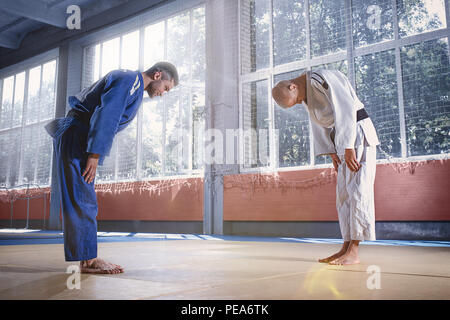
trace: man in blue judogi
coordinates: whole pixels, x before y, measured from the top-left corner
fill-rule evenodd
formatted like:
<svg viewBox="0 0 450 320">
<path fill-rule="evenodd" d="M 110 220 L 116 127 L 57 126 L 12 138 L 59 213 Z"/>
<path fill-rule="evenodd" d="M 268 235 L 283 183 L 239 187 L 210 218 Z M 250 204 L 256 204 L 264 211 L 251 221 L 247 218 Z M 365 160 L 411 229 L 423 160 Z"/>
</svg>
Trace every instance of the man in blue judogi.
<svg viewBox="0 0 450 320">
<path fill-rule="evenodd" d="M 114 136 L 123 129 L 134 119 L 142 102 L 144 90 L 148 93 L 149 97 L 161 96 L 178 84 L 178 74 L 176 68 L 168 62 L 159 62 L 145 72 L 122 70 L 112 71 L 89 87 L 74 96 L 70 96 L 68 100 L 71 109 L 65 118 L 55 119 L 46 126 L 47 132 L 53 137 L 56 160 L 58 182 L 62 205 L 65 261 L 80 261 L 81 273 L 120 273 L 124 271 L 122 267 L 97 258 L 97 224 L 96 219 L 98 208 L 94 186 L 94 182 L 97 166 L 103 164 L 104 158 L 108 156 L 113 143 Z"/>
</svg>

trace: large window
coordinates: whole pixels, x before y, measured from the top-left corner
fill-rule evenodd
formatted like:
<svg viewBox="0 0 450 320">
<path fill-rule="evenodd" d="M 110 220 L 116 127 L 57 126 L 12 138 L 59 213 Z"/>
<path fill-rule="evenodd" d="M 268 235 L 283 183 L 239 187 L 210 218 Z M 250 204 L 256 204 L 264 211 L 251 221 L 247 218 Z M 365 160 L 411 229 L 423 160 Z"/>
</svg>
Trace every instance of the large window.
<svg viewBox="0 0 450 320">
<path fill-rule="evenodd" d="M 0 185 L 12 187 L 28 184 L 33 184 L 41 186 L 48 186 L 50 182 L 52 154 L 52 141 L 50 136 L 45 132 L 44 125 L 55 116 L 55 108 L 56 72 L 56 60 L 52 60 L 10 75 L 1 79 L 0 122 Z"/>
<path fill-rule="evenodd" d="M 97 171 L 97 182 L 128 181 L 155 178 L 159 177 L 198 174 L 202 168 L 201 140 L 204 126 L 205 92 L 205 7 L 201 6 L 178 14 L 163 20 L 142 27 L 122 35 L 85 47 L 84 54 L 83 87 L 88 86 L 114 69 L 145 70 L 158 61 L 168 61 L 176 65 L 180 78 L 180 84 L 163 97 L 150 99 L 145 91 L 143 103 L 137 116 L 130 125 L 116 136 L 110 155 Z"/>
<path fill-rule="evenodd" d="M 264 128 L 269 129 L 269 142 L 257 135 L 244 141 L 244 154 L 254 159 L 251 165 L 244 164 L 242 168 L 246 170 L 263 167 L 279 168 L 317 165 L 331 162 L 325 157 L 315 157 L 307 111 L 299 105 L 287 110 L 278 107 L 269 94 L 274 84 L 281 80 L 297 77 L 305 70 L 336 69 L 347 75 L 375 124 L 381 143 L 377 157 L 381 159 L 389 157 L 406 159 L 417 156 L 432 156 L 449 153 L 450 103 L 449 29 L 447 25 L 449 8 L 444 0 L 372 0 L 240 0 L 240 78 L 241 128 L 257 130 Z M 269 145 L 269 161 L 260 162 L 258 156 L 265 145 Z"/>
</svg>

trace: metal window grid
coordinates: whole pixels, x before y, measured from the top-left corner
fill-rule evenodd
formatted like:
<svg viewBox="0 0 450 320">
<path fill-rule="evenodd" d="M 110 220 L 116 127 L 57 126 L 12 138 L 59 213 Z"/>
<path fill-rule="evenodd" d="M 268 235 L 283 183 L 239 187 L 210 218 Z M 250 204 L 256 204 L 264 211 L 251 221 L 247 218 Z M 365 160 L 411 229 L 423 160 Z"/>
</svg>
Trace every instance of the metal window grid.
<svg viewBox="0 0 450 320">
<path fill-rule="evenodd" d="M 172 178 L 189 177 L 196 177 L 202 174 L 202 169 L 193 169 L 192 154 L 194 146 L 192 142 L 188 151 L 189 155 L 188 170 L 181 169 L 182 175 L 169 175 L 166 171 L 166 153 L 167 135 L 166 131 L 167 113 L 167 108 L 166 97 L 162 98 L 164 112 L 163 113 L 162 140 L 162 169 L 161 176 L 147 177 L 143 178 L 141 169 L 142 161 L 141 157 L 142 153 L 142 138 L 143 116 L 142 108 L 139 108 L 137 116 L 137 132 L 136 155 L 137 159 L 136 164 L 136 176 L 132 179 L 119 179 L 118 175 L 119 161 L 118 151 L 114 153 L 114 179 L 111 181 L 99 181 L 98 184 L 116 182 L 126 182 L 146 180 L 156 180 Z M 192 37 L 193 25 L 193 13 L 196 9 L 205 8 L 205 4 L 201 3 L 187 10 L 179 12 L 169 15 L 162 19 L 156 20 L 150 24 L 141 24 L 137 29 L 124 31 L 120 33 L 101 41 L 95 42 L 83 47 L 83 52 L 97 45 L 100 45 L 99 62 L 99 74 L 101 77 L 102 71 L 103 44 L 112 39 L 119 37 L 120 41 L 119 50 L 119 68 L 122 68 L 122 39 L 124 35 L 134 31 L 139 31 L 139 70 L 144 70 L 144 53 L 145 29 L 150 26 L 164 21 L 164 33 L 167 34 L 168 30 L 167 25 L 169 19 L 189 12 L 189 25 L 188 36 L 189 34 L 190 67 L 189 80 L 192 80 L 192 74 L 191 70 L 192 60 L 192 49 L 193 41 Z M 201 88 L 189 81 L 190 84 L 188 89 L 189 95 L 189 103 L 192 104 L 192 93 L 193 89 Z M 190 114 L 189 141 L 194 142 L 194 137 L 192 123 L 192 111 Z M 164 60 L 167 60 L 167 35 L 164 38 Z M 179 152 L 178 162 L 182 162 L 182 147 Z M 142 104 L 150 100 L 148 97 L 144 96 Z M 87 64 L 83 62 L 83 68 Z M 178 111 L 181 113 L 181 106 Z M 181 163 L 177 163 L 182 168 Z"/>
<path fill-rule="evenodd" d="M 12 69 L 8 70 L 2 75 L 0 75 L 0 115 L 2 111 L 3 89 L 4 78 L 14 77 L 13 86 L 13 92 L 11 104 L 12 106 L 10 122 L 11 122 L 9 128 L 0 129 L 0 134 L 6 134 L 20 129 L 20 136 L 19 145 L 17 146 L 19 163 L 18 180 L 18 188 L 24 188 L 22 185 L 22 181 L 24 173 L 24 167 L 23 163 L 24 159 L 22 152 L 23 137 L 22 133 L 24 129 L 46 124 L 48 119 L 40 120 L 40 113 L 38 113 L 37 121 L 32 123 L 26 123 L 27 113 L 24 111 L 28 108 L 29 71 L 37 67 L 40 67 L 40 81 L 38 95 L 38 104 L 41 104 L 42 83 L 44 67 L 45 64 L 55 61 L 54 88 L 53 114 L 52 118 L 55 118 L 55 113 L 58 67 L 58 56 L 54 56 L 54 52 L 44 54 L 43 60 L 38 57 L 32 58 L 30 62 L 25 62 L 13 67 Z M 12 125 L 15 100 L 16 82 L 17 75 L 24 72 L 25 72 L 23 101 L 22 107 L 21 124 L 16 126 Z M 10 161 L 8 163 L 7 175 L 5 185 L 9 186 L 11 182 L 10 177 L 12 166 L 18 163 Z M 37 171 L 38 163 L 35 161 L 34 166 L 33 183 L 35 183 L 37 178 Z M 48 187 L 51 183 L 51 171 L 49 171 L 49 183 L 45 185 L 40 185 L 40 187 Z M 51 153 L 50 158 L 50 168 L 52 165 L 53 157 Z M 40 62 L 35 62 L 34 60 L 38 60 Z M 44 57 L 50 55 L 51 57 Z"/>
<path fill-rule="evenodd" d="M 408 157 L 406 146 L 406 133 L 400 53 L 400 48 L 407 45 L 415 44 L 430 40 L 435 40 L 447 37 L 449 45 L 449 60 L 450 58 L 450 0 L 445 0 L 446 22 L 446 28 L 439 29 L 400 38 L 399 33 L 397 9 L 397 0 L 392 0 L 394 39 L 355 48 L 353 44 L 352 23 L 352 5 L 351 0 L 345 0 L 346 20 L 346 50 L 317 57 L 311 57 L 311 49 L 309 0 L 305 0 L 306 56 L 304 60 L 291 62 L 275 66 L 273 64 L 273 0 L 270 0 L 270 21 L 269 36 L 270 44 L 269 48 L 270 64 L 268 68 L 264 68 L 248 73 L 242 73 L 241 52 L 241 2 L 247 0 L 239 0 L 238 9 L 239 32 L 238 36 L 239 50 L 238 56 L 239 66 L 239 127 L 243 129 L 243 108 L 242 93 L 244 84 L 262 80 L 266 80 L 273 86 L 274 75 L 302 69 L 311 70 L 312 67 L 344 60 L 348 63 L 349 80 L 355 88 L 355 69 L 354 64 L 355 58 L 363 55 L 385 51 L 391 49 L 395 49 L 395 54 L 399 110 L 400 135 L 401 143 L 401 158 L 391 159 L 396 162 L 405 160 L 416 161 L 427 159 L 441 159 L 442 155 L 433 155 Z M 269 167 L 246 168 L 240 163 L 240 172 L 250 172 L 299 170 L 326 167 L 330 165 L 316 165 L 313 149 L 312 133 L 310 136 L 310 165 L 305 166 L 279 167 L 277 154 L 273 140 L 270 148 L 271 162 Z M 271 129 L 275 128 L 273 116 L 274 112 L 274 104 L 270 92 L 272 87 L 268 86 L 269 102 L 268 106 L 271 119 Z M 239 151 L 243 156 L 245 146 L 241 142 Z M 379 159 L 376 163 L 385 163 L 387 160 Z M 239 141 L 243 139 L 242 134 Z"/>
</svg>

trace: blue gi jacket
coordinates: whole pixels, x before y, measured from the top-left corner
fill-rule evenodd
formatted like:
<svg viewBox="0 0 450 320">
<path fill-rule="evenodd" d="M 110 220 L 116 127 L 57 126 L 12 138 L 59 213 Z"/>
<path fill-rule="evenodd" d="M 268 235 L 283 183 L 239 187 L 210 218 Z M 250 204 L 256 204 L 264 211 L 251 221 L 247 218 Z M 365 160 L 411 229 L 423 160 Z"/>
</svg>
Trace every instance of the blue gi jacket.
<svg viewBox="0 0 450 320">
<path fill-rule="evenodd" d="M 99 165 L 103 164 L 104 157 L 109 155 L 115 134 L 122 130 L 133 120 L 136 115 L 143 98 L 144 86 L 142 74 L 138 71 L 120 70 L 116 70 L 110 72 L 104 77 L 89 87 L 83 90 L 75 96 L 70 96 L 68 100 L 70 107 L 83 115 L 84 119 L 91 119 L 84 123 L 80 124 L 80 120 L 70 117 L 60 119 L 56 119 L 46 126 L 47 131 L 54 138 L 61 136 L 64 131 L 73 124 L 83 125 L 88 126 L 88 134 L 86 152 L 100 154 Z"/>
</svg>

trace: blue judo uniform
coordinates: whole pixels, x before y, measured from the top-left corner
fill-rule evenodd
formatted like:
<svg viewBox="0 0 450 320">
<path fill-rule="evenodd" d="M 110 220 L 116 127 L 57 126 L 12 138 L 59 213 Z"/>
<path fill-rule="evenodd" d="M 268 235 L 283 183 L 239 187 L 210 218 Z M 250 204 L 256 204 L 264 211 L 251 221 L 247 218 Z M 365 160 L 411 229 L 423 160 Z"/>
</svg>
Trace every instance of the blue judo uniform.
<svg viewBox="0 0 450 320">
<path fill-rule="evenodd" d="M 100 154 L 99 165 L 103 164 L 104 158 L 108 156 L 116 133 L 124 129 L 133 119 L 136 115 L 143 98 L 144 86 L 142 74 L 137 71 L 117 70 L 111 72 L 88 88 L 74 96 L 70 96 L 68 100 L 71 109 L 66 117 L 53 120 L 46 127 L 47 132 L 52 136 L 56 158 L 58 183 L 62 204 L 62 211 L 64 235 L 64 248 L 66 261 L 77 261 L 91 259 L 97 257 L 97 223 L 96 218 L 98 210 L 97 201 L 93 182 L 87 183 L 82 176 L 87 161 L 88 153 Z"/>
</svg>

